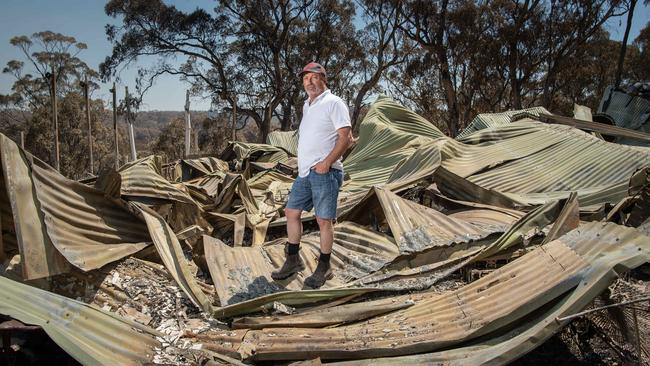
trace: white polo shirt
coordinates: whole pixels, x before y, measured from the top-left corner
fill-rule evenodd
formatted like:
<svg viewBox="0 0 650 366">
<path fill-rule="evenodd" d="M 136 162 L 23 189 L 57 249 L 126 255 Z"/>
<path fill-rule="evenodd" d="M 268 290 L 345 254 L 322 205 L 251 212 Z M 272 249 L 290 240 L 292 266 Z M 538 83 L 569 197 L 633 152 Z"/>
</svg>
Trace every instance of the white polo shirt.
<svg viewBox="0 0 650 366">
<path fill-rule="evenodd" d="M 346 127 L 351 127 L 350 118 L 348 108 L 341 98 L 332 94 L 328 88 L 310 104 L 308 98 L 305 102 L 303 108 L 303 115 L 299 129 L 298 154 L 298 168 L 300 177 L 306 177 L 313 166 L 322 161 L 330 154 L 334 147 L 338 138 L 337 130 Z M 331 167 L 343 171 L 343 165 L 340 158 Z"/>
</svg>

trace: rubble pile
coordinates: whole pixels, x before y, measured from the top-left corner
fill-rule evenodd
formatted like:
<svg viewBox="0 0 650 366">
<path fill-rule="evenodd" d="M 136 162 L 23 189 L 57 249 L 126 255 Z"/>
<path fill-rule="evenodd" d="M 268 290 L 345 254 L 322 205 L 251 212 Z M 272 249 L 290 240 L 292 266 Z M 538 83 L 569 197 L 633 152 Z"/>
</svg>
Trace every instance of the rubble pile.
<svg viewBox="0 0 650 366">
<path fill-rule="evenodd" d="M 305 213 L 301 255 L 307 270 L 277 282 L 269 274 L 284 261 L 285 221 L 283 209 L 296 174 L 296 133 L 274 131 L 266 144 L 232 142 L 220 156 L 181 160 L 164 166 L 160 157 L 151 156 L 127 163 L 117 171 L 105 170 L 94 180 L 82 183 L 68 180 L 0 134 L 1 178 L 0 315 L 42 328 L 63 350 L 82 364 L 250 364 L 262 361 L 355 364 L 433 363 L 462 364 L 505 363 L 519 359 L 555 335 L 567 333 L 568 325 L 589 322 L 620 361 L 648 361 L 648 299 L 647 267 L 650 256 L 650 149 L 605 141 L 591 121 L 570 122 L 541 108 L 478 116 L 457 139 L 448 138 L 426 120 L 386 97 L 379 97 L 362 122 L 357 143 L 344 160 L 346 178 L 340 192 L 332 258 L 334 276 L 322 289 L 312 290 L 303 283 L 318 264 L 319 235 L 313 212 Z M 596 310 L 583 316 L 571 317 L 587 308 Z M 648 138 L 638 131 L 624 138 Z M 634 300 L 634 306 L 619 305 Z"/>
</svg>

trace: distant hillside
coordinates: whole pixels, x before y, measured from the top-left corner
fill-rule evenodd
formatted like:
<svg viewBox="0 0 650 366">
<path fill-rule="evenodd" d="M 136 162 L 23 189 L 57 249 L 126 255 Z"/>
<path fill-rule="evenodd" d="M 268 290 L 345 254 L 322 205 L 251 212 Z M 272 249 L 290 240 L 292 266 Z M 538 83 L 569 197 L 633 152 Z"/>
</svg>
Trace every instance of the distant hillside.
<svg viewBox="0 0 650 366">
<path fill-rule="evenodd" d="M 136 145 L 137 149 L 143 149 L 149 144 L 155 141 L 162 129 L 176 119 L 184 119 L 184 111 L 142 111 L 137 114 L 134 126 Z M 207 112 L 203 111 L 190 112 L 192 123 L 201 123 L 207 116 Z M 124 123 L 124 119 L 119 119 L 117 123 Z"/>
</svg>

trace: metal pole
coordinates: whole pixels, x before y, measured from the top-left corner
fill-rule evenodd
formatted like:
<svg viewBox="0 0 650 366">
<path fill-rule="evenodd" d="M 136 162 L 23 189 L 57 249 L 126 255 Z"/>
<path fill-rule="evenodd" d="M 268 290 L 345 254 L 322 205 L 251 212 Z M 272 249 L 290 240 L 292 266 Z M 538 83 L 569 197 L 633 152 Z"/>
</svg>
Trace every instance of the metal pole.
<svg viewBox="0 0 650 366">
<path fill-rule="evenodd" d="M 128 90 L 128 86 L 125 86 L 125 95 L 126 113 L 126 117 L 128 128 L 128 134 L 130 145 L 131 157 L 131 161 L 137 160 L 137 155 L 135 145 L 134 137 L 133 122 L 131 112 L 131 99 Z"/>
<path fill-rule="evenodd" d="M 186 159 L 190 154 L 191 142 L 191 126 L 190 113 L 190 109 L 189 90 L 186 91 L 185 115 L 185 155 Z"/>
<path fill-rule="evenodd" d="M 90 158 L 90 174 L 94 176 L 94 159 L 93 154 L 92 133 L 92 129 L 90 113 L 90 105 L 89 90 L 88 77 L 89 76 L 85 75 L 84 87 L 84 91 L 86 107 L 86 116 L 88 127 L 88 143 Z"/>
<path fill-rule="evenodd" d="M 115 158 L 115 170 L 119 170 L 119 150 L 118 141 L 117 118 L 117 109 L 116 90 L 116 86 L 114 81 L 113 87 L 110 91 L 112 92 L 113 102 L 113 113 L 114 135 Z"/>
<path fill-rule="evenodd" d="M 55 150 L 55 167 L 57 171 L 60 171 L 60 153 L 59 138 L 58 117 L 57 104 L 56 81 L 56 72 L 54 66 L 52 66 L 52 78 L 51 82 L 52 86 L 52 104 L 53 122 L 54 128 Z"/>
<path fill-rule="evenodd" d="M 194 141 L 193 143 L 195 155 L 200 153 L 199 149 L 198 138 L 198 130 L 194 129 L 193 130 L 193 136 Z"/>
<path fill-rule="evenodd" d="M 233 117 L 232 124 L 232 141 L 236 141 L 236 130 L 237 110 L 237 97 L 238 96 L 234 95 L 233 100 L 234 101 L 233 106 L 233 114 L 232 119 Z"/>
</svg>

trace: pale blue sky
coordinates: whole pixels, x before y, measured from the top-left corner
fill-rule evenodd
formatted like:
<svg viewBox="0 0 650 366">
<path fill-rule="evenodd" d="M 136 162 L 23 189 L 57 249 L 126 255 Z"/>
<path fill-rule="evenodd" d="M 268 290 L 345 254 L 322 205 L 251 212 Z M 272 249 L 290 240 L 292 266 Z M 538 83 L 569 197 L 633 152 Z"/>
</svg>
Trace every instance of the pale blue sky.
<svg viewBox="0 0 650 366">
<path fill-rule="evenodd" d="M 75 37 L 78 41 L 86 43 L 89 47 L 79 55 L 88 65 L 96 69 L 111 51 L 111 46 L 104 33 L 104 25 L 116 22 L 104 13 L 104 1 L 94 0 L 2 0 L 0 16 L 0 67 L 4 67 L 9 60 L 21 58 L 18 50 L 9 44 L 10 38 L 16 35 L 30 35 L 36 32 L 48 30 Z M 183 110 L 186 85 L 179 81 L 177 77 L 165 76 L 158 81 L 145 97 L 142 110 Z M 640 0 L 636 9 L 630 39 L 630 43 L 650 19 L 650 7 L 644 6 Z M 175 0 L 166 2 L 173 3 L 179 10 L 190 11 L 198 7 L 212 10 L 217 1 L 212 0 Z M 124 84 L 134 91 L 135 67 L 121 72 L 122 84 L 118 84 L 118 98 L 123 98 Z M 613 39 L 622 40 L 626 19 L 618 18 L 609 22 L 608 29 Z M 0 93 L 7 93 L 14 81 L 11 77 L 0 73 Z M 192 109 L 205 110 L 209 108 L 209 101 L 198 98 L 192 98 Z M 94 95 L 105 100 L 110 98 L 109 85 L 102 85 L 102 88 Z M 140 64 L 146 64 L 147 60 L 141 60 Z"/>
</svg>

